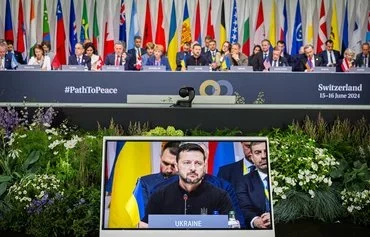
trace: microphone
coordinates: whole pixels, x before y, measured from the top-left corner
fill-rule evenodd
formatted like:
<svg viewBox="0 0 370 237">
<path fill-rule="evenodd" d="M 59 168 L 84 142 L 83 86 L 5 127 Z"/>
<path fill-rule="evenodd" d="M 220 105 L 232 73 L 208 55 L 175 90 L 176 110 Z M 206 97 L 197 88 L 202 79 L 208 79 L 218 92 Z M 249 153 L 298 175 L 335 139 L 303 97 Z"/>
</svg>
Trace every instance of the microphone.
<svg viewBox="0 0 370 237">
<path fill-rule="evenodd" d="M 187 212 L 187 205 L 188 195 L 186 194 L 183 195 L 184 203 L 184 213 L 186 216 Z"/>
</svg>

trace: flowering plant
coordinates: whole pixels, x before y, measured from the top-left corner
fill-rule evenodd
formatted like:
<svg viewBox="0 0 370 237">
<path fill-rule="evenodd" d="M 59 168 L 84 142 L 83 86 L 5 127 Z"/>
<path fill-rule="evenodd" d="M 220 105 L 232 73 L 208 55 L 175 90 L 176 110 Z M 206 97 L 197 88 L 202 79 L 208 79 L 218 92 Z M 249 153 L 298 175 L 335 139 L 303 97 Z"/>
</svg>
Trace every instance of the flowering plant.
<svg viewBox="0 0 370 237">
<path fill-rule="evenodd" d="M 166 129 L 158 126 L 153 129 L 152 129 L 147 132 L 143 134 L 146 136 L 184 136 L 184 132 L 183 131 L 179 129 L 177 130 L 172 126 L 167 126 L 167 128 Z"/>
</svg>

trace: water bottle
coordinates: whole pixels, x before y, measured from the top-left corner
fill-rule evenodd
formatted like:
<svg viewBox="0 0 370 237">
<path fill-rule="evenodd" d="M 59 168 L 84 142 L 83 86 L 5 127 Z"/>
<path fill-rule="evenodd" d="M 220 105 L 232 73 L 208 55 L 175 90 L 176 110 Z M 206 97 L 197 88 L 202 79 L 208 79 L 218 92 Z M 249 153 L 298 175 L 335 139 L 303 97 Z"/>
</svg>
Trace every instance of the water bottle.
<svg viewBox="0 0 370 237">
<path fill-rule="evenodd" d="M 88 69 L 87 64 L 84 64 L 84 71 L 88 71 Z"/>
<path fill-rule="evenodd" d="M 235 217 L 235 212 L 233 211 L 229 211 L 228 218 L 228 227 L 231 228 L 240 228 L 240 224 L 238 220 Z"/>
</svg>

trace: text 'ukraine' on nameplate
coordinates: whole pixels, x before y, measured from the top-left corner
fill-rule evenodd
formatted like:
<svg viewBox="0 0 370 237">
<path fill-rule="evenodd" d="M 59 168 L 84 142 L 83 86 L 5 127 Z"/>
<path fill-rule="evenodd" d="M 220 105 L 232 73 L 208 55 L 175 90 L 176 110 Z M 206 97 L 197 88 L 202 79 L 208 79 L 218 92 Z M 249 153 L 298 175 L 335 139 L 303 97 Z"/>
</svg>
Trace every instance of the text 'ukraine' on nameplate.
<svg viewBox="0 0 370 237">
<path fill-rule="evenodd" d="M 228 215 L 148 215 L 148 222 L 149 228 L 160 228 L 183 229 L 188 229 L 192 228 L 196 229 L 209 228 L 217 228 L 219 229 L 228 228 Z"/>
<path fill-rule="evenodd" d="M 200 71 L 209 72 L 209 68 L 210 70 L 209 66 L 188 66 L 187 69 L 187 71 Z"/>
</svg>

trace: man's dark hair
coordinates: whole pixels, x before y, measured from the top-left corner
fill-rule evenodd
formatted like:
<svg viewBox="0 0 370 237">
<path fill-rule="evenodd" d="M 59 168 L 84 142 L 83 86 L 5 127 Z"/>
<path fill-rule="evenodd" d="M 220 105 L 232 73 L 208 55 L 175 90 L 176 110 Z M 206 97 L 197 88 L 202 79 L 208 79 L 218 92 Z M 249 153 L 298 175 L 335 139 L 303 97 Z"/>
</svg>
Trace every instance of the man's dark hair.
<svg viewBox="0 0 370 237">
<path fill-rule="evenodd" d="M 197 43 L 195 44 L 194 44 L 192 48 L 193 48 L 193 49 L 197 46 L 201 47 L 201 45 Z"/>
<path fill-rule="evenodd" d="M 370 46 L 370 44 L 367 42 L 366 42 L 361 45 L 363 46 Z"/>
<path fill-rule="evenodd" d="M 13 45 L 14 47 L 14 41 L 12 40 L 6 40 L 7 44 L 9 45 Z"/>
<path fill-rule="evenodd" d="M 166 143 L 165 143 L 162 149 L 162 151 L 161 155 L 163 155 L 164 151 L 168 149 L 170 153 L 171 154 L 177 156 L 180 143 L 181 142 L 174 141 L 170 141 Z"/>
<path fill-rule="evenodd" d="M 137 35 L 135 36 L 134 37 L 134 42 L 136 39 L 140 39 L 141 40 L 142 39 L 141 36 Z"/>
<path fill-rule="evenodd" d="M 281 40 L 278 40 L 276 44 L 283 44 L 285 46 L 286 45 L 285 41 Z"/>
<path fill-rule="evenodd" d="M 42 41 L 41 43 L 41 47 L 42 46 L 46 45 L 48 48 L 50 52 L 51 50 L 51 45 L 50 41 Z"/>
<path fill-rule="evenodd" d="M 326 46 L 328 43 L 333 44 L 334 44 L 333 40 L 330 39 L 326 41 L 325 44 Z"/>
<path fill-rule="evenodd" d="M 186 152 L 193 151 L 198 151 L 202 153 L 204 161 L 205 161 L 206 157 L 204 149 L 199 145 L 194 143 L 185 143 L 179 147 L 178 152 L 176 158 L 176 162 L 178 162 L 180 157 L 180 153 L 184 151 L 188 151 Z"/>
<path fill-rule="evenodd" d="M 206 35 L 208 36 L 205 36 L 205 40 L 212 40 L 213 39 L 210 35 Z"/>
</svg>

